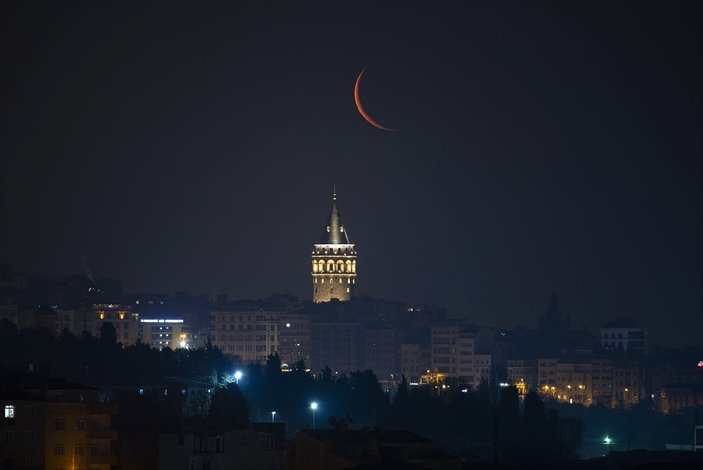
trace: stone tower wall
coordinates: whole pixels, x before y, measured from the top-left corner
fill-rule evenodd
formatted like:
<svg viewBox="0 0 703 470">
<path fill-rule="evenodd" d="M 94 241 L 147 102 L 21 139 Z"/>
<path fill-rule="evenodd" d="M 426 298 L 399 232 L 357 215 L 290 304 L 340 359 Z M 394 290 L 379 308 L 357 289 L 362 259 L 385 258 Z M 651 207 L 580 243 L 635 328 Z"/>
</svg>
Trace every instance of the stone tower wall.
<svg viewBox="0 0 703 470">
<path fill-rule="evenodd" d="M 345 249 L 336 249 L 334 256 L 326 249 L 316 248 L 312 256 L 312 274 L 313 299 L 314 303 L 327 302 L 336 299 L 343 301 L 349 301 L 354 295 L 356 280 L 356 256 L 352 246 Z M 355 254 L 336 254 L 338 253 L 353 253 Z"/>
</svg>

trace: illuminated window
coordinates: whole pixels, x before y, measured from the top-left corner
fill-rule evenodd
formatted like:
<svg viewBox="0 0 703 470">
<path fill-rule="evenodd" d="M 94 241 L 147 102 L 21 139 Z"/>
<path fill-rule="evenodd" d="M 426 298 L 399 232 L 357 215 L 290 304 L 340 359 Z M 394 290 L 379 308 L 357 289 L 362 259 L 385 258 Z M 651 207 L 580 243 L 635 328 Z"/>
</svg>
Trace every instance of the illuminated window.
<svg viewBox="0 0 703 470">
<path fill-rule="evenodd" d="M 4 417 L 10 419 L 14 418 L 15 416 L 15 406 L 13 405 L 6 405 L 4 409 Z"/>
<path fill-rule="evenodd" d="M 348 286 L 346 289 L 347 293 L 351 292 L 350 291 L 350 289 Z"/>
</svg>

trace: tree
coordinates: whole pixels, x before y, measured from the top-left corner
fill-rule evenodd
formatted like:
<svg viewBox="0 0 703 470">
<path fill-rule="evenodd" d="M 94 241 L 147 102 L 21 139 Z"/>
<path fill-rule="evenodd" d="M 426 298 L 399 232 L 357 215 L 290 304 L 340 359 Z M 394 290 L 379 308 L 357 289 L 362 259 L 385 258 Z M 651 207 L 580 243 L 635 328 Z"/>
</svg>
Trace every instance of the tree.
<svg viewBox="0 0 703 470">
<path fill-rule="evenodd" d="M 100 344 L 107 346 L 112 346 L 116 345 L 117 341 L 117 337 L 116 330 L 112 322 L 103 322 L 100 329 Z"/>
<path fill-rule="evenodd" d="M 568 459 L 574 459 L 578 457 L 577 452 L 582 440 L 584 429 L 583 423 L 580 419 L 573 417 L 565 417 L 563 418 L 559 418 L 558 424 L 559 428 L 559 438 L 562 457 Z"/>
<path fill-rule="evenodd" d="M 237 384 L 231 383 L 219 388 L 213 396 L 210 411 L 210 416 L 214 423 L 225 426 L 229 429 L 239 429 L 248 426 L 249 422 L 249 411 L 247 403 Z"/>
<path fill-rule="evenodd" d="M 265 368 L 265 374 L 272 376 L 276 376 L 281 374 L 281 361 L 278 353 L 274 352 L 274 353 L 268 356 L 266 361 Z"/>
<path fill-rule="evenodd" d="M 535 391 L 530 391 L 525 398 L 523 408 L 522 425 L 520 429 L 519 447 L 521 458 L 528 460 L 539 460 L 547 458 L 550 452 L 550 437 L 551 433 L 547 425 L 545 409 L 543 401 Z"/>
<path fill-rule="evenodd" d="M 525 397 L 523 409 L 523 421 L 528 429 L 531 429 L 535 431 L 540 430 L 544 427 L 546 421 L 545 409 L 543 401 L 535 391 L 530 391 Z"/>
<path fill-rule="evenodd" d="M 500 389 L 500 396 L 497 411 L 497 424 L 498 442 L 499 448 L 503 454 L 510 458 L 518 457 L 519 452 L 519 446 L 520 434 L 518 428 L 520 424 L 519 401 L 519 395 L 518 391 L 514 386 L 506 387 Z"/>
</svg>

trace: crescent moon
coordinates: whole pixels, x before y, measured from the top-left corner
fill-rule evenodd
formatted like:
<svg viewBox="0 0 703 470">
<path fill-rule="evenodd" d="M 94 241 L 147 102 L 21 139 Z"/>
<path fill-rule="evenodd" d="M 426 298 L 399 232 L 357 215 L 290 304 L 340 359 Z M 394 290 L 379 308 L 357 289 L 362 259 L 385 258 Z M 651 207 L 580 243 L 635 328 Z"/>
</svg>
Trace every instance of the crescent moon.
<svg viewBox="0 0 703 470">
<path fill-rule="evenodd" d="M 367 67 L 365 67 L 359 74 L 356 80 L 354 91 L 354 99 L 357 109 L 360 114 L 368 123 L 377 128 L 384 131 L 393 132 L 397 130 L 395 129 L 388 128 L 383 126 L 377 122 L 366 113 L 361 103 L 359 96 L 360 81 Z"/>
</svg>

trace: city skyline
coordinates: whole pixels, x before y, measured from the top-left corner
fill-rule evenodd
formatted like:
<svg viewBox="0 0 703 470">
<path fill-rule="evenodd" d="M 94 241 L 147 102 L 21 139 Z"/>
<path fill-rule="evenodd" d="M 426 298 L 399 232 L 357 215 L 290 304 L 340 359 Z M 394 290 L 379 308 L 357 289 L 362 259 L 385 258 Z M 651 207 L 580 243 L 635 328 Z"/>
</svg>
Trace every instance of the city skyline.
<svg viewBox="0 0 703 470">
<path fill-rule="evenodd" d="M 701 125 L 700 5 L 685 2 L 670 6 L 643 4 L 635 16 L 624 4 L 613 4 L 604 19 L 598 6 L 569 4 L 558 10 L 544 7 L 441 4 L 433 9 L 392 5 L 279 8 L 246 4 L 217 8 L 182 6 L 164 12 L 144 5 L 136 16 L 128 6 L 3 6 L 2 57 L 11 73 L 1 77 L 3 98 L 0 186 L 0 261 L 22 271 L 52 276 L 82 272 L 85 258 L 96 277 L 122 279 L 129 292 L 224 292 L 235 298 L 260 298 L 282 291 L 309 298 L 309 248 L 318 238 L 332 184 L 336 184 L 362 262 L 357 294 L 443 306 L 452 314 L 485 324 L 534 326 L 555 289 L 575 328 L 632 316 L 662 344 L 699 344 L 703 323 L 703 216 Z M 366 65 L 362 86 L 364 109 L 379 122 L 399 130 L 391 134 L 372 127 L 358 114 L 354 99 L 354 82 Z"/>
</svg>

